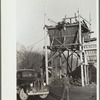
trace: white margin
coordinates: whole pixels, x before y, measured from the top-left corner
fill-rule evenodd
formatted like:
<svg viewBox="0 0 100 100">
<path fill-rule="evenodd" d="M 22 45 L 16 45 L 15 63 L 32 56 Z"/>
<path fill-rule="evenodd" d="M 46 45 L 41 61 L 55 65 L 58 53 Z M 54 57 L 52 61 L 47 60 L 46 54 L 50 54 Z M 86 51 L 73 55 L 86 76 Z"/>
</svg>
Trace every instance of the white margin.
<svg viewBox="0 0 100 100">
<path fill-rule="evenodd" d="M 99 0 L 96 0 L 96 10 L 97 18 L 96 16 L 97 29 L 97 89 L 96 87 L 97 91 L 97 93 L 96 97 L 97 95 L 97 100 L 99 100 Z"/>
</svg>

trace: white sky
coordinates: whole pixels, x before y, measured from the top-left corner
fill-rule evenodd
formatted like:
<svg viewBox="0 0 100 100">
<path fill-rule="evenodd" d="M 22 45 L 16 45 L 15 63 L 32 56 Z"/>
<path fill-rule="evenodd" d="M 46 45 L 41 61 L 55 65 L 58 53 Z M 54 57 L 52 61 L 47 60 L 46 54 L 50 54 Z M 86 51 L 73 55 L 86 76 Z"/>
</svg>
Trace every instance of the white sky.
<svg viewBox="0 0 100 100">
<path fill-rule="evenodd" d="M 43 28 L 44 24 L 44 4 L 45 6 L 47 15 L 46 18 L 46 23 L 47 25 L 50 24 L 47 20 L 48 18 L 51 19 L 56 22 L 61 21 L 64 16 L 67 15 L 67 17 L 75 16 L 74 15 L 74 13 L 76 13 L 79 7 L 80 11 L 80 14 L 85 18 L 88 20 L 89 20 L 89 14 L 91 13 L 92 26 L 91 26 L 94 33 L 92 36 L 96 36 L 97 31 L 96 26 L 97 28 L 96 21 L 96 17 L 97 13 L 96 6 L 96 0 L 17 0 L 16 7 L 18 8 L 16 9 L 17 13 L 16 15 L 17 21 L 17 42 L 24 45 L 26 47 L 31 45 L 35 43 L 43 38 L 44 38 L 44 32 Z M 36 46 L 35 47 L 39 49 L 42 48 L 44 42 L 43 41 Z"/>
</svg>

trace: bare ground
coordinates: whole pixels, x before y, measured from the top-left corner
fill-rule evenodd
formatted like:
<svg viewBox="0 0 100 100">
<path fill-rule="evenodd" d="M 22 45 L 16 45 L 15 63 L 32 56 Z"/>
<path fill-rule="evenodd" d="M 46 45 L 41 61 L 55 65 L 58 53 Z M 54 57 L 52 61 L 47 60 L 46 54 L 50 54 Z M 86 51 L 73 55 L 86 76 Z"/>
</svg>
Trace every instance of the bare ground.
<svg viewBox="0 0 100 100">
<path fill-rule="evenodd" d="M 76 86 L 71 85 L 73 86 L 70 87 L 69 93 L 69 96 L 70 100 L 96 100 L 96 85 L 94 84 L 92 84 L 86 87 Z M 34 96 L 30 96 L 28 100 L 60 100 L 62 92 L 62 85 L 57 82 L 56 81 L 56 85 L 55 83 L 51 84 L 50 89 L 49 87 L 50 91 L 50 92 L 47 98 L 46 99 L 42 99 L 37 96 L 32 97 Z M 18 97 L 17 100 L 20 100 Z"/>
</svg>

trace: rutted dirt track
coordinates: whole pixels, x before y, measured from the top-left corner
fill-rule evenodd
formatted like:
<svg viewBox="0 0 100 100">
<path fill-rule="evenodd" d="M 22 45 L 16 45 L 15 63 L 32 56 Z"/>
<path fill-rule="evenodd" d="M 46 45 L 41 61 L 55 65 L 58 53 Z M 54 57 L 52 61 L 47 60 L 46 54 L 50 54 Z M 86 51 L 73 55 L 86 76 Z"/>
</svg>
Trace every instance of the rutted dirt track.
<svg viewBox="0 0 100 100">
<path fill-rule="evenodd" d="M 96 100 L 96 88 L 95 87 L 89 88 L 91 87 L 81 87 L 71 86 L 69 94 L 70 100 Z M 32 97 L 34 96 L 31 96 L 27 99 L 29 100 L 60 100 L 62 91 L 62 87 L 58 86 L 60 87 L 56 86 L 57 87 L 53 86 L 51 87 L 50 88 L 50 92 L 47 98 L 46 99 L 42 99 L 37 96 Z M 17 100 L 20 100 L 18 97 Z"/>
</svg>

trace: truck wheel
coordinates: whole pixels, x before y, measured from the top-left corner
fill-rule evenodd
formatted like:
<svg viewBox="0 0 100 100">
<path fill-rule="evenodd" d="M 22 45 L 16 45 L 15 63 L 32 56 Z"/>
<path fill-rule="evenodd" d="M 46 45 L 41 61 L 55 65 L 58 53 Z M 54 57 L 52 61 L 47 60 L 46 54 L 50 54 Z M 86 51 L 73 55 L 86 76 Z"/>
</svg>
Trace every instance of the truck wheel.
<svg viewBox="0 0 100 100">
<path fill-rule="evenodd" d="M 38 96 L 41 98 L 44 99 L 49 95 L 47 94 L 43 94 Z"/>
<path fill-rule="evenodd" d="M 19 96 L 21 100 L 27 100 L 28 98 L 28 94 L 25 93 L 23 88 L 22 88 L 19 93 Z"/>
</svg>

